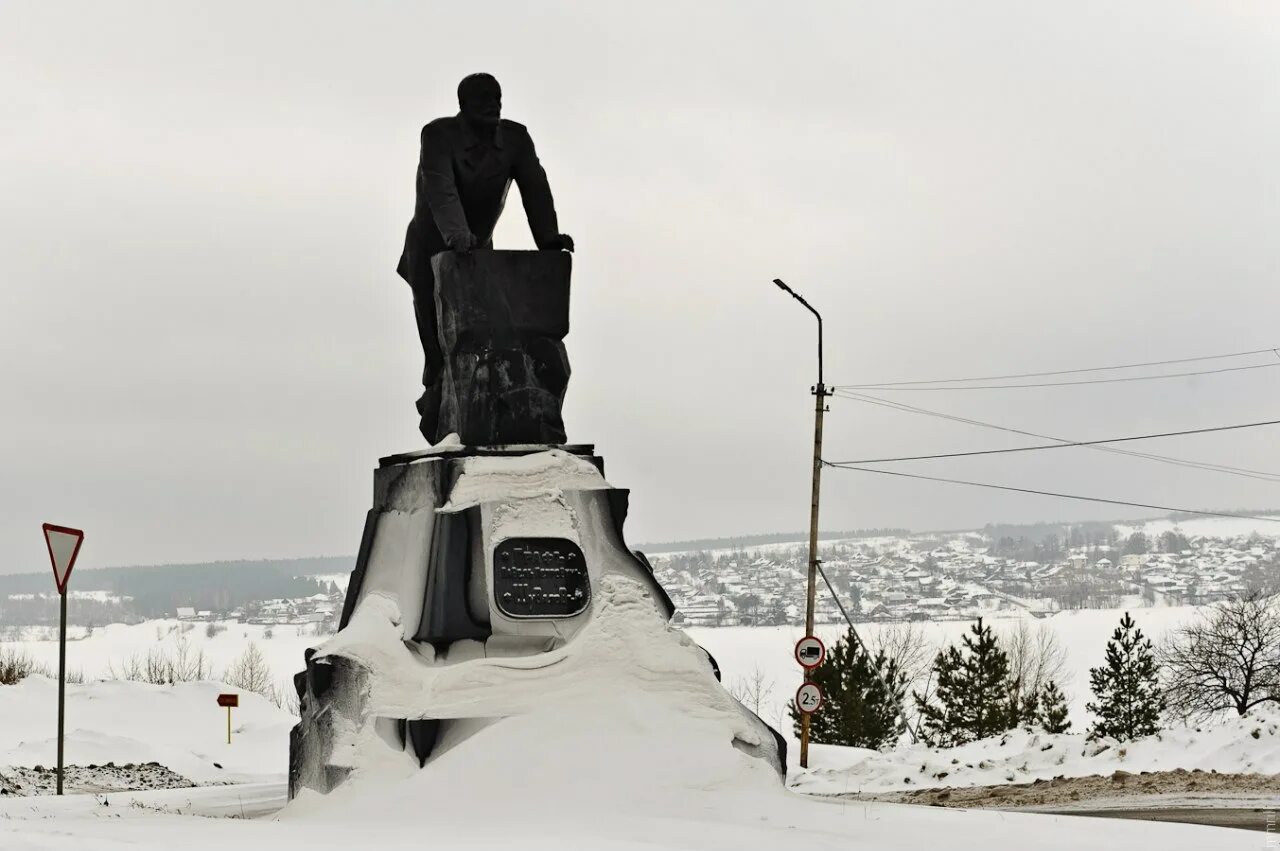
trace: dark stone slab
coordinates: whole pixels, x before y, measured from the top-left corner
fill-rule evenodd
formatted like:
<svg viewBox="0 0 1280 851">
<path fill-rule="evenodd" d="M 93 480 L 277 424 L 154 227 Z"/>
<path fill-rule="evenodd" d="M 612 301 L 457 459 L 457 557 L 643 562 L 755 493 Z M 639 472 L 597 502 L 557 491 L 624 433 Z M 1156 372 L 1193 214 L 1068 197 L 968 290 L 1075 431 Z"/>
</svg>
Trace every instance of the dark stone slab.
<svg viewBox="0 0 1280 851">
<path fill-rule="evenodd" d="M 566 437 L 561 411 L 571 369 L 562 339 L 568 334 L 571 255 L 560 251 L 481 251 L 464 254 L 440 252 L 431 260 L 436 282 L 436 304 L 443 361 L 439 433 L 456 432 L 466 446 L 521 444 L 564 444 Z"/>
</svg>

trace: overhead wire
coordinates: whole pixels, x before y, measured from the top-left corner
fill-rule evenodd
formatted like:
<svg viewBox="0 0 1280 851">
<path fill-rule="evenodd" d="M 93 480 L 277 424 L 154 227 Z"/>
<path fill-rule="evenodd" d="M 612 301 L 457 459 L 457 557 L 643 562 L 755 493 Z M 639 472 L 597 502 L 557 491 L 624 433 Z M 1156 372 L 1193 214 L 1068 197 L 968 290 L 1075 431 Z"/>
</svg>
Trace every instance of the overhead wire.
<svg viewBox="0 0 1280 851">
<path fill-rule="evenodd" d="M 1007 384 L 969 384 L 950 386 L 861 385 L 835 385 L 836 389 L 850 389 L 855 390 L 874 389 L 878 392 L 897 391 L 940 391 L 995 390 L 1055 387 L 1121 383 L 1179 378 L 1280 367 L 1280 359 L 1276 362 L 1187 372 L 1074 381 Z"/>
<path fill-rule="evenodd" d="M 1034 451 L 1096 446 L 1102 444 L 1107 444 L 1211 433 L 1267 426 L 1280 425 L 1280 420 L 1265 421 L 1131 436 L 1085 441 L 1060 442 L 1040 445 L 959 452 L 883 458 L 859 459 L 834 463 L 860 464 L 883 463 L 992 455 Z"/>
<path fill-rule="evenodd" d="M 1083 448 L 1123 455 L 1184 467 L 1267 481 L 1280 481 L 1280 474 L 1247 468 L 1189 460 L 1165 455 L 1137 451 L 1085 441 L 1075 441 L 1051 435 L 1019 429 L 956 415 L 850 391 L 835 391 L 835 396 L 904 412 L 919 414 L 975 426 L 1063 444 L 1079 444 Z"/>
<path fill-rule="evenodd" d="M 1268 517 L 1182 508 L 1107 498 L 1087 496 L 956 479 L 842 464 L 823 461 L 823 465 L 835 469 L 856 471 L 898 477 L 1044 496 L 1065 499 L 1148 509 L 1176 513 L 1280 523 L 1280 517 Z"/>
<path fill-rule="evenodd" d="M 970 383 L 978 381 L 999 381 L 1029 378 L 1035 378 L 1162 366 L 1253 356 L 1265 354 L 1274 354 L 1280 360 L 1280 348 L 1265 348 L 1255 350 L 1197 357 L 1170 359 L 1146 362 L 1074 369 L 1026 373 L 929 380 L 897 381 L 851 385 L 843 385 L 849 388 L 868 389 L 933 384 Z"/>
</svg>

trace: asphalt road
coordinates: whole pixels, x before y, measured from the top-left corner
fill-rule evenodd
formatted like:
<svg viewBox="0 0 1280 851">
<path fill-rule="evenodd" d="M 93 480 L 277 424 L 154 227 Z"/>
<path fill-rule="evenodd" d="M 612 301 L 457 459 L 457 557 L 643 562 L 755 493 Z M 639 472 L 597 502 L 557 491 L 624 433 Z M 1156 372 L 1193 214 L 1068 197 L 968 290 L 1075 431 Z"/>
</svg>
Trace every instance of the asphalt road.
<svg viewBox="0 0 1280 851">
<path fill-rule="evenodd" d="M 1030 811 L 1066 815 L 1171 822 L 1250 830 L 1273 833 L 1280 844 L 1280 809 L 1185 807 L 1166 808 L 1107 808 L 1094 810 L 1078 809 L 1038 809 Z"/>
</svg>

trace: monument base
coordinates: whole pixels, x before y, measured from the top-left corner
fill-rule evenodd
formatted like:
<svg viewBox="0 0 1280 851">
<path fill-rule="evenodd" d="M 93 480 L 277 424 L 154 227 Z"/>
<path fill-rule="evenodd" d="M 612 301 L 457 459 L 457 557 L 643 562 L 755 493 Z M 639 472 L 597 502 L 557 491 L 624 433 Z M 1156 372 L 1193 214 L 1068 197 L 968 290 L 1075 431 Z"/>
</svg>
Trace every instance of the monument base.
<svg viewBox="0 0 1280 851">
<path fill-rule="evenodd" d="M 446 450 L 387 457 L 374 473 L 374 495 L 336 636 L 306 655 L 306 669 L 295 677 L 302 716 L 291 737 L 290 796 L 305 788 L 326 793 L 354 775 L 421 768 L 437 753 L 503 719 L 566 705 L 582 706 L 582 724 L 591 725 L 591 713 L 621 711 L 669 693 L 707 721 L 711 747 L 733 748 L 785 775 L 785 740 L 723 689 L 712 659 L 669 621 L 675 609 L 643 556 L 627 549 L 623 534 L 629 492 L 609 486 L 591 446 L 573 448 L 515 447 Z"/>
</svg>

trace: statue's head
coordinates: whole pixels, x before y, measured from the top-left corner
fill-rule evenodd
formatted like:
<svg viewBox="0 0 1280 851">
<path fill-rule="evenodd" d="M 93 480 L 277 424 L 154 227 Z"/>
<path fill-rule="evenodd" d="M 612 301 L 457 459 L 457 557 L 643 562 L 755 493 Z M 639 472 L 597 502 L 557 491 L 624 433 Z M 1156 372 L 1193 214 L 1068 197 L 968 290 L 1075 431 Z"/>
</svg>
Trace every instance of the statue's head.
<svg viewBox="0 0 1280 851">
<path fill-rule="evenodd" d="M 497 124 L 500 118 L 501 106 L 501 88 L 496 78 L 486 73 L 476 73 L 465 77 L 458 86 L 458 97 L 460 110 L 465 118 L 478 124 Z"/>
</svg>

